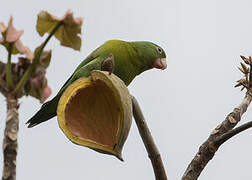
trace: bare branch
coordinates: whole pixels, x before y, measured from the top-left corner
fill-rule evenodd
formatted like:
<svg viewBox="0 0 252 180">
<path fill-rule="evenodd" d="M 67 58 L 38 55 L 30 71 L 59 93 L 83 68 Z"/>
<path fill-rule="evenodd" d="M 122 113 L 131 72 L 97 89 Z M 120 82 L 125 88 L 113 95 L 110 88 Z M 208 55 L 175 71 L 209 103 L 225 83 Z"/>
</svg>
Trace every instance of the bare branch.
<svg viewBox="0 0 252 180">
<path fill-rule="evenodd" d="M 252 98 L 250 94 L 251 93 L 246 93 L 246 95 L 241 104 L 230 113 L 223 122 L 214 129 L 208 138 L 200 147 L 198 152 L 193 159 L 187 168 L 182 178 L 182 180 L 196 180 L 199 176 L 207 164 L 213 157 L 218 149 L 219 146 L 216 146 L 215 141 L 216 143 L 216 138 L 217 139 L 226 133 L 234 128 L 240 120 L 242 115 L 246 112 L 247 108 L 251 102 Z"/>
<path fill-rule="evenodd" d="M 147 125 L 140 107 L 135 97 L 131 95 L 133 107 L 133 115 L 138 128 L 140 134 L 143 141 L 149 157 L 152 163 L 156 179 L 157 180 L 167 180 L 166 172 L 165 171 L 161 157 L 161 156 L 156 145 L 155 144 L 150 131 Z"/>
<path fill-rule="evenodd" d="M 226 118 L 223 122 L 214 129 L 208 138 L 200 147 L 198 152 L 193 159 L 187 168 L 181 180 L 196 180 L 199 176 L 207 164 L 213 157 L 221 144 L 222 144 L 235 135 L 244 130 L 249 128 L 252 124 L 248 123 L 233 130 L 232 130 L 237 124 L 241 119 L 242 116 L 246 111 L 252 100 L 252 61 L 251 57 L 247 58 L 245 56 L 241 56 L 242 60 L 250 67 L 248 67 L 243 63 L 241 63 L 241 68 L 239 68 L 242 73 L 245 77 L 245 79 L 241 79 L 237 81 L 238 84 L 234 86 L 237 87 L 242 86 L 242 90 L 246 88 L 247 92 L 241 104 L 232 111 Z"/>
<path fill-rule="evenodd" d="M 219 147 L 220 146 L 228 140 L 234 136 L 252 127 L 252 121 L 251 121 L 249 122 L 248 122 L 236 128 L 231 130 L 228 132 L 217 138 L 216 139 L 214 143 L 216 147 Z"/>
</svg>

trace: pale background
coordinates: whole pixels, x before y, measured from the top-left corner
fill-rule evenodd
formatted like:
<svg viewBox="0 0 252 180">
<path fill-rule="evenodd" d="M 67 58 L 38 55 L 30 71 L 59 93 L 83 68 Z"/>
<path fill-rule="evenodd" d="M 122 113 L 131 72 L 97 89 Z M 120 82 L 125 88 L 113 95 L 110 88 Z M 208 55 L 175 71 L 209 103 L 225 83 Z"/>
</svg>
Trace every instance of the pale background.
<svg viewBox="0 0 252 180">
<path fill-rule="evenodd" d="M 245 93 L 233 88 L 235 83 L 240 77 L 237 67 L 240 61 L 239 55 L 252 55 L 252 21 L 252 0 L 189 0 L 158 0 L 152 1 L 142 0 L 138 1 L 134 0 L 121 1 L 117 0 L 82 0 L 60 1 L 9 0 L 1 2 L 0 13 L 0 21 L 7 23 L 10 15 L 14 15 L 14 23 L 17 28 L 26 30 L 21 40 L 33 50 L 42 40 L 35 31 L 36 17 L 40 10 L 47 10 L 57 16 L 62 16 L 67 9 L 71 9 L 76 16 L 84 17 L 82 40 L 83 44 L 80 52 L 74 51 L 69 48 L 60 47 L 58 41 L 52 40 L 47 47 L 53 49 L 52 62 L 48 70 L 49 83 L 52 88 L 54 96 L 79 63 L 95 48 L 110 39 L 135 40 L 147 40 L 155 42 L 164 48 L 168 56 L 168 67 L 166 71 L 154 70 L 149 71 L 136 78 L 129 87 L 130 92 L 137 97 L 152 133 L 159 148 L 170 180 L 181 178 L 187 166 L 197 151 L 199 146 L 208 136 L 214 127 L 223 120 L 228 113 L 240 103 Z M 152 168 L 134 122 L 123 151 L 125 162 L 121 162 L 114 157 L 97 153 L 87 148 L 74 145 L 66 138 L 57 125 L 56 118 L 48 122 L 31 129 L 26 128 L 25 123 L 42 105 L 36 99 L 23 97 L 20 101 L 20 118 L 19 147 L 17 166 L 17 180 L 27 180 L 31 179 L 42 180 L 48 179 L 75 180 L 87 179 L 96 180 L 121 179 L 119 180 L 138 179 L 150 180 L 154 179 Z M 252 143 L 251 145 L 252 131 L 248 130 L 229 141 L 219 149 L 212 161 L 207 166 L 199 178 L 204 180 L 223 179 L 251 179 Z M 0 113 L 1 117 L 0 126 L 0 143 L 1 145 L 6 111 L 4 98 L 0 95 Z M 248 111 L 242 119 L 242 123 L 252 120 L 252 107 L 249 107 Z M 0 60 L 6 59 L 7 55 L 4 49 L 0 48 Z M 0 162 L 0 175 L 2 170 L 2 164 Z M 0 157 L 2 162 L 2 151 Z"/>
</svg>

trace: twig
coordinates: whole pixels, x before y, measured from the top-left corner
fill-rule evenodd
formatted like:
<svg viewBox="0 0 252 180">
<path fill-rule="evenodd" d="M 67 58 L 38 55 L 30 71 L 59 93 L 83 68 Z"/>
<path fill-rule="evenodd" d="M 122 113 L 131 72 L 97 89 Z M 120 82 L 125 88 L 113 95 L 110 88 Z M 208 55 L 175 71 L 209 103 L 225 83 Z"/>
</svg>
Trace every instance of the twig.
<svg viewBox="0 0 252 180">
<path fill-rule="evenodd" d="M 63 21 L 60 21 L 54 28 L 50 33 L 49 35 L 39 48 L 38 52 L 35 55 L 34 59 L 32 63 L 28 68 L 25 73 L 22 77 L 20 81 L 18 83 L 13 92 L 14 94 L 18 92 L 25 84 L 30 77 L 32 73 L 36 67 L 39 62 L 39 60 L 44 48 L 53 35 L 55 34 L 60 27 L 62 24 L 63 26 Z"/>
<path fill-rule="evenodd" d="M 252 121 L 248 122 L 238 127 L 233 129 L 226 133 L 216 139 L 214 143 L 216 147 L 219 147 L 220 146 L 228 140 L 234 136 L 252 127 Z"/>
<path fill-rule="evenodd" d="M 18 143 L 17 145 L 18 125 L 18 100 L 14 97 L 10 95 L 9 95 L 5 98 L 7 98 L 7 114 L 5 130 L 4 134 L 3 147 L 3 155 L 4 159 L 3 168 L 2 180 L 15 180 L 16 178 L 16 165 L 17 147 Z"/>
<path fill-rule="evenodd" d="M 13 43 L 11 43 L 9 44 L 8 53 L 8 59 L 6 67 L 7 66 L 6 70 L 7 68 L 6 73 L 7 71 L 6 75 L 6 79 L 8 87 L 9 88 L 11 87 L 12 89 L 13 85 L 12 73 L 11 68 L 11 60 L 13 45 Z"/>
<path fill-rule="evenodd" d="M 149 157 L 152 163 L 156 179 L 157 180 L 167 180 L 166 172 L 165 171 L 161 157 L 161 156 L 156 145 L 155 144 L 150 131 L 147 125 L 143 115 L 140 107 L 135 97 L 131 95 L 133 107 L 133 115 L 138 128 L 140 134 L 143 141 Z"/>
<path fill-rule="evenodd" d="M 200 147 L 198 152 L 193 159 L 187 168 L 182 178 L 182 180 L 196 180 L 199 176 L 207 164 L 213 157 L 218 148 L 215 143 L 217 139 L 235 127 L 240 120 L 242 115 L 246 112 L 247 108 L 251 102 L 252 98 L 250 94 L 251 93 L 246 93 L 246 95 L 241 104 L 230 113 L 223 122 L 214 129 L 209 137 Z"/>
</svg>

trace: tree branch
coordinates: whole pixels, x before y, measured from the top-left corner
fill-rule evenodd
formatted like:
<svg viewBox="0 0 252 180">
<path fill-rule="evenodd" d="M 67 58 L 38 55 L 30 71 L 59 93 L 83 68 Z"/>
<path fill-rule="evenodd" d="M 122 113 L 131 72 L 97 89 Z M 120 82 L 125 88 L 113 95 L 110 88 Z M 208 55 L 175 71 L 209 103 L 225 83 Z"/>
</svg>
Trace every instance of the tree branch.
<svg viewBox="0 0 252 180">
<path fill-rule="evenodd" d="M 15 180 L 16 178 L 16 166 L 17 146 L 17 136 L 19 127 L 18 123 L 18 100 L 14 97 L 10 95 L 6 96 L 7 102 L 7 113 L 6 124 L 4 133 L 3 148 L 3 158 L 4 156 L 3 169 L 2 180 Z"/>
<path fill-rule="evenodd" d="M 200 147 L 198 152 L 193 159 L 187 168 L 182 178 L 182 180 L 196 180 L 199 176 L 207 164 L 213 157 L 218 149 L 219 146 L 216 146 L 215 142 L 221 137 L 223 137 L 226 133 L 234 128 L 240 120 L 242 115 L 245 113 L 248 107 L 251 102 L 252 98 L 252 97 L 248 90 L 241 104 L 232 111 L 226 118 L 223 122 L 214 129 L 208 138 Z"/>
<path fill-rule="evenodd" d="M 228 132 L 217 138 L 216 139 L 214 143 L 216 147 L 219 147 L 220 146 L 228 140 L 234 136 L 252 127 L 252 121 L 251 121 L 249 122 L 248 122 L 236 128 L 231 130 Z"/>
<path fill-rule="evenodd" d="M 165 171 L 161 157 L 161 156 L 156 145 L 155 144 L 150 131 L 147 125 L 140 107 L 135 97 L 133 96 L 131 96 L 132 100 L 133 110 L 133 115 L 138 128 L 140 134 L 143 141 L 149 157 L 152 163 L 156 179 L 157 180 L 167 180 L 166 172 Z"/>
<path fill-rule="evenodd" d="M 223 122 L 214 129 L 208 138 L 200 147 L 198 152 L 193 159 L 187 168 L 181 180 L 196 180 L 199 176 L 207 164 L 213 157 L 220 146 L 222 144 L 232 137 L 245 129 L 249 128 L 250 123 L 246 124 L 235 129 L 233 129 L 241 119 L 242 116 L 246 111 L 252 100 L 252 57 L 247 58 L 244 56 L 239 56 L 243 59 L 244 63 L 240 62 L 241 66 L 239 69 L 245 77 L 245 78 L 238 80 L 235 86 L 236 87 L 242 86 L 242 90 L 246 88 L 247 90 L 246 94 L 241 104 L 232 111 L 226 118 Z M 249 65 L 248 68 L 245 64 Z"/>
</svg>

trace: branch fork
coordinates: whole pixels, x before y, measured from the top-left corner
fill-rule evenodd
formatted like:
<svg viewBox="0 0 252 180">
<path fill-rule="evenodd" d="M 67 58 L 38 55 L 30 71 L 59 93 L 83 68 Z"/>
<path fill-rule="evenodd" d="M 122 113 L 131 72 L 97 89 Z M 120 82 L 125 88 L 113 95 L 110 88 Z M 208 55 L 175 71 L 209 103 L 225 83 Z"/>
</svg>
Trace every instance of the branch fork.
<svg viewBox="0 0 252 180">
<path fill-rule="evenodd" d="M 199 176 L 209 161 L 214 157 L 215 153 L 221 145 L 234 136 L 247 129 L 252 127 L 252 121 L 244 124 L 236 128 L 234 128 L 238 123 L 241 119 L 242 116 L 246 111 L 252 100 L 252 57 L 247 58 L 241 55 L 241 57 L 245 63 L 241 62 L 241 67 L 237 67 L 245 77 L 237 81 L 236 87 L 242 87 L 241 90 L 247 89 L 246 94 L 240 105 L 233 110 L 230 114 L 228 114 L 224 121 L 213 130 L 208 138 L 200 147 L 198 152 L 188 166 L 181 180 L 196 180 Z"/>
</svg>

